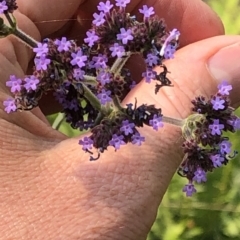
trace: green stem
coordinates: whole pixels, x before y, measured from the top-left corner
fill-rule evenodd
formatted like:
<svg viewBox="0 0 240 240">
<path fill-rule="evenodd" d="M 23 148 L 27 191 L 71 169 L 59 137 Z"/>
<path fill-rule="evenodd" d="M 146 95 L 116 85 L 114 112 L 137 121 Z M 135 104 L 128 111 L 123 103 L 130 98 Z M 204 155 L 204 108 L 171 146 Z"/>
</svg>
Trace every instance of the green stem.
<svg viewBox="0 0 240 240">
<path fill-rule="evenodd" d="M 117 58 L 113 64 L 110 70 L 115 74 L 119 74 L 125 64 L 131 55 L 131 54 L 132 53 L 128 52 L 125 54 L 127 55 L 121 58 Z"/>
<path fill-rule="evenodd" d="M 162 121 L 176 126 L 182 127 L 184 125 L 185 121 L 186 120 L 181 119 L 177 119 L 165 116 L 163 116 L 162 119 Z"/>
<path fill-rule="evenodd" d="M 13 16 L 14 20 L 13 22 L 12 18 L 9 13 L 5 13 L 5 16 L 9 23 L 12 28 L 15 29 L 16 27 L 16 22 L 14 17 Z"/>
<path fill-rule="evenodd" d="M 33 48 L 37 47 L 38 42 L 21 30 L 17 27 L 15 18 L 8 13 L 5 14 L 5 15 L 11 27 L 11 33 L 21 40 L 24 43 L 31 48 Z"/>
<path fill-rule="evenodd" d="M 52 125 L 52 128 L 58 130 L 65 117 L 65 114 L 63 113 L 59 113 L 54 121 Z"/>
<path fill-rule="evenodd" d="M 35 40 L 21 30 L 17 28 L 14 30 L 13 30 L 12 34 L 16 36 L 18 38 L 24 43 L 31 48 L 33 48 L 37 47 L 37 45 L 39 42 Z"/>
<path fill-rule="evenodd" d="M 101 104 L 97 97 L 93 94 L 91 90 L 83 83 L 82 84 L 83 89 L 84 93 L 83 94 L 84 96 L 96 110 L 101 111 Z"/>
</svg>

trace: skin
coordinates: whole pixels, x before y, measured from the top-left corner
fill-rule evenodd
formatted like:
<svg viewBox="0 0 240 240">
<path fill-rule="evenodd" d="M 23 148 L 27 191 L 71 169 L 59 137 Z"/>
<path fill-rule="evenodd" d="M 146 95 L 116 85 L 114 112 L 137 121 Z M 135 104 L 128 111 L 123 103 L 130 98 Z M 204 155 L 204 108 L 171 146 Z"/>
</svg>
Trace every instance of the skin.
<svg viewBox="0 0 240 240">
<path fill-rule="evenodd" d="M 7 115 L 3 110 L 2 101 L 10 95 L 9 90 L 4 86 L 10 74 L 21 76 L 27 73 L 33 53 L 11 36 L 0 40 L 0 100 L 1 104 L 0 117 L 0 193 L 0 212 L 1 216 L 0 227 L 0 239 L 55 239 L 71 240 L 76 239 L 145 239 L 155 219 L 158 207 L 172 177 L 182 159 L 180 130 L 176 127 L 166 124 L 164 128 L 157 132 L 147 127 L 139 130 L 146 138 L 146 142 L 142 147 L 132 146 L 125 146 L 116 153 L 110 148 L 97 162 L 90 162 L 88 154 L 83 152 L 77 143 L 79 138 L 70 139 L 58 132 L 52 129 L 45 118 L 44 113 L 49 113 L 55 111 L 57 107 L 49 96 L 42 101 L 41 107 L 29 112 L 18 112 Z M 125 98 L 124 103 L 133 102 L 136 96 L 138 104 L 145 103 L 153 103 L 162 108 L 164 115 L 179 118 L 186 118 L 190 112 L 190 101 L 197 95 L 202 94 L 208 96 L 216 92 L 216 87 L 219 82 L 211 76 L 206 65 L 208 59 L 222 48 L 240 41 L 239 36 L 224 36 L 214 37 L 224 33 L 221 21 L 212 10 L 201 1 L 195 0 L 165 0 L 157 1 L 131 1 L 128 10 L 136 14 L 140 6 L 145 4 L 154 6 L 156 13 L 165 18 L 170 29 L 177 27 L 181 33 L 181 48 L 177 53 L 175 59 L 166 62 L 174 87 L 162 88 L 158 95 L 154 95 L 154 84 L 147 84 L 142 82 Z M 84 32 L 90 25 L 90 19 L 99 1 L 93 0 L 86 1 L 74 0 L 68 1 L 67 6 L 65 0 L 18 0 L 19 10 L 16 15 L 20 28 L 38 40 L 42 37 L 63 35 L 79 39 L 84 38 Z M 233 92 L 232 103 L 238 105 L 239 98 L 238 94 Z M 233 80 L 231 84 L 235 87 L 239 87 L 237 81 Z M 76 17 L 79 21 L 69 20 Z M 130 63 L 130 69 L 136 65 Z M 58 19 L 64 21 L 52 21 Z"/>
</svg>

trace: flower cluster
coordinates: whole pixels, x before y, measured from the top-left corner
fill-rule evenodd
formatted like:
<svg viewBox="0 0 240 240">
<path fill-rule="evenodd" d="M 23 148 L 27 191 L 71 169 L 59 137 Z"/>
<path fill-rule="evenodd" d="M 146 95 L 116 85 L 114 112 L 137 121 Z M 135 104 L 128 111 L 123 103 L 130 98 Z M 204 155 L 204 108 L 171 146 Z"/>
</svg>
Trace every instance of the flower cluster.
<svg viewBox="0 0 240 240">
<path fill-rule="evenodd" d="M 67 121 L 74 128 L 81 130 L 91 130 L 92 135 L 78 141 L 83 150 L 93 153 L 89 150 L 93 147 L 102 152 L 112 145 L 117 150 L 121 146 L 130 142 L 139 146 L 144 141 L 144 137 L 139 134 L 136 127 L 141 127 L 145 124 L 151 126 L 156 130 L 163 126 L 161 110 L 151 105 L 145 104 L 137 107 L 129 104 L 124 108 L 120 103 L 126 93 L 132 89 L 136 83 L 131 76 L 131 71 L 124 65 L 133 54 L 141 55 L 144 59 L 146 64 L 146 70 L 142 75 L 148 83 L 153 80 L 157 81 L 155 92 L 157 93 L 160 87 L 172 85 L 167 76 L 168 70 L 163 64 L 164 59 L 172 58 L 178 44 L 179 32 L 175 29 L 168 32 L 163 20 L 154 15 L 154 9 L 145 5 L 139 11 L 142 15 L 140 20 L 126 12 L 125 7 L 131 0 L 116 0 L 116 8 L 108 1 L 99 3 L 98 7 L 99 13 L 93 13 L 92 27 L 86 34 L 83 45 L 78 46 L 75 40 L 69 40 L 65 37 L 58 39 L 45 39 L 41 42 L 30 42 L 33 46 L 33 52 L 35 53 L 33 74 L 22 78 L 12 75 L 6 83 L 14 97 L 4 101 L 5 111 L 9 113 L 19 110 L 29 110 L 37 106 L 42 95 L 49 91 L 53 91 L 57 100 L 62 106 Z M 161 66 L 163 71 L 158 74 L 152 69 L 156 66 Z"/>
<path fill-rule="evenodd" d="M 126 12 L 126 7 L 130 0 L 115 0 L 115 6 L 108 0 L 104 2 L 99 2 L 97 8 L 99 12 L 93 14 L 92 27 L 86 33 L 83 44 L 79 46 L 76 41 L 63 37 L 59 39 L 45 39 L 41 42 L 36 41 L 18 29 L 14 18 L 11 14 L 17 7 L 15 0 L 0 0 L 0 14 L 4 13 L 9 24 L 7 26 L 0 17 L 0 29 L 2 36 L 13 34 L 27 44 L 35 53 L 33 73 L 22 78 L 14 75 L 10 76 L 6 84 L 13 96 L 5 100 L 3 104 L 7 113 L 31 109 L 38 106 L 40 98 L 49 91 L 53 92 L 56 99 L 62 107 L 67 122 L 75 129 L 84 130 L 90 130 L 90 135 L 79 140 L 79 144 L 85 152 L 90 153 L 90 160 L 97 160 L 101 154 L 110 146 L 117 150 L 122 146 L 129 143 L 140 146 L 146 139 L 139 133 L 138 128 L 148 125 L 157 131 L 163 126 L 163 119 L 167 120 L 160 109 L 150 104 L 143 104 L 137 107 L 137 99 L 134 104 L 130 103 L 123 108 L 120 103 L 127 93 L 135 86 L 137 81 L 132 79 L 131 72 L 126 66 L 127 61 L 132 55 L 137 54 L 142 57 L 145 63 L 145 69 L 142 75 L 146 83 L 156 81 L 155 94 L 164 86 L 171 86 L 171 81 L 167 78 L 168 70 L 162 61 L 173 58 L 177 46 L 180 32 L 176 29 L 168 31 L 163 20 L 155 15 L 154 8 L 144 5 L 139 9 L 140 17 L 133 16 Z M 193 183 L 194 181 L 198 183 L 206 181 L 206 172 L 225 164 L 236 154 L 231 148 L 230 140 L 222 134 L 227 131 L 233 132 L 240 129 L 240 119 L 235 116 L 228 97 L 232 87 L 225 82 L 218 86 L 218 92 L 208 100 L 201 96 L 196 98 L 193 102 L 193 114 L 183 121 L 179 121 L 178 126 L 184 122 L 182 128 L 184 140 L 183 147 L 185 156 L 178 173 L 190 180 L 183 189 L 187 196 L 191 196 L 196 190 Z M 154 70 L 156 66 L 161 66 L 162 72 L 158 73 Z M 97 156 L 93 157 L 93 147 L 97 152 Z"/>
<path fill-rule="evenodd" d="M 14 13 L 12 12 L 17 9 L 17 7 L 16 0 L 0 0 L 0 14 Z"/>
<path fill-rule="evenodd" d="M 194 114 L 187 118 L 183 127 L 183 134 L 185 141 L 183 144 L 184 154 L 185 152 L 184 160 L 181 165 L 178 172 L 181 175 L 186 177 L 189 181 L 183 189 L 187 196 L 191 196 L 196 191 L 193 182 L 201 183 L 206 181 L 206 172 L 210 171 L 211 172 L 216 168 L 226 165 L 231 158 L 235 156 L 236 152 L 231 149 L 231 143 L 228 138 L 229 137 L 224 136 L 224 132 L 234 132 L 240 129 L 240 119 L 234 113 L 234 109 L 230 107 L 229 92 L 233 87 L 225 81 L 218 86 L 218 92 L 208 100 L 201 96 L 192 101 Z"/>
</svg>

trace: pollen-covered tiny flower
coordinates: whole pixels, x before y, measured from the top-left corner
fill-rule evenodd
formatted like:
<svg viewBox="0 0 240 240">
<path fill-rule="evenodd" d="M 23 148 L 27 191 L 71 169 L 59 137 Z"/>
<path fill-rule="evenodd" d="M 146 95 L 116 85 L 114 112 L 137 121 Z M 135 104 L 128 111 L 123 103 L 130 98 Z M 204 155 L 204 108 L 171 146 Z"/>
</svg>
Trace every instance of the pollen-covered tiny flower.
<svg viewBox="0 0 240 240">
<path fill-rule="evenodd" d="M 6 11 L 8 10 L 8 5 L 7 7 L 6 1 L 2 1 L 1 3 L 0 1 L 0 14 L 2 14 Z"/>
<path fill-rule="evenodd" d="M 141 146 L 144 141 L 145 141 L 145 137 L 140 135 L 141 134 L 137 132 L 136 134 L 135 132 L 135 134 L 131 136 L 131 140 L 132 144 L 136 145 Z"/>
<path fill-rule="evenodd" d="M 111 93 L 112 92 L 108 90 L 107 92 L 104 88 L 102 91 L 102 92 L 97 95 L 97 98 L 100 100 L 101 104 L 105 105 L 107 103 L 112 101 L 112 98 L 110 97 Z"/>
<path fill-rule="evenodd" d="M 114 43 L 114 45 L 109 48 L 112 53 L 111 54 L 112 57 L 118 56 L 116 57 L 121 58 L 123 55 L 124 57 L 125 51 L 124 47 L 118 44 L 119 43 Z"/>
<path fill-rule="evenodd" d="M 15 75 L 10 75 L 10 79 L 6 82 L 6 86 L 10 87 L 11 89 L 9 90 L 13 93 L 22 91 L 21 90 L 22 86 L 22 81 L 19 77 L 18 79 Z"/>
<path fill-rule="evenodd" d="M 211 134 L 214 135 L 221 135 L 222 131 L 220 131 L 224 129 L 224 124 L 220 124 L 219 121 L 219 119 L 214 119 L 213 122 L 214 123 L 209 125 L 209 129 L 211 129 Z"/>
<path fill-rule="evenodd" d="M 82 149 L 85 151 L 89 151 L 87 150 L 92 149 L 93 144 L 93 140 L 92 139 L 88 137 L 84 137 L 84 138 L 79 140 L 79 145 L 82 145 Z"/>
<path fill-rule="evenodd" d="M 42 43 L 38 43 L 37 46 L 38 47 L 33 48 L 33 52 L 37 53 L 36 54 L 36 57 L 40 57 L 44 56 L 44 58 L 47 53 L 48 53 L 49 49 L 47 43 L 43 43 L 42 45 Z"/>
<path fill-rule="evenodd" d="M 214 111 L 215 110 L 224 109 L 225 107 L 224 102 L 225 104 L 225 100 L 217 96 L 218 97 L 213 97 L 213 99 L 211 99 L 211 102 L 213 106 Z"/>
<path fill-rule="evenodd" d="M 37 85 L 38 85 L 40 81 L 39 80 L 36 76 L 32 75 L 24 78 L 25 83 L 24 86 L 27 91 L 33 90 L 33 91 L 37 89 Z"/>
<path fill-rule="evenodd" d="M 9 98 L 7 100 L 3 101 L 3 105 L 5 106 L 5 109 L 4 109 L 7 113 L 14 112 L 17 110 L 17 105 L 16 107 L 15 99 Z"/>
<path fill-rule="evenodd" d="M 127 144 L 123 141 L 124 137 L 125 136 L 121 135 L 113 134 L 112 138 L 109 142 L 109 145 L 114 147 L 116 151 L 117 150 L 119 149 L 121 145 L 125 145 Z"/>
<path fill-rule="evenodd" d="M 223 158 L 220 154 L 214 154 L 216 155 L 211 155 L 210 158 L 212 161 L 213 165 L 215 168 L 219 167 L 223 164 L 224 160 L 224 156 Z"/>
<path fill-rule="evenodd" d="M 50 64 L 51 60 L 45 57 L 45 55 L 42 55 L 39 57 L 34 58 L 34 62 L 36 69 L 36 70 L 40 71 L 38 70 L 47 70 L 48 65 Z"/>
<path fill-rule="evenodd" d="M 222 82 L 222 83 L 218 85 L 218 92 L 223 95 L 229 95 L 229 91 L 233 90 L 232 89 L 232 86 L 225 81 Z"/>
<path fill-rule="evenodd" d="M 140 11 L 139 12 L 143 14 L 145 19 L 146 18 L 147 18 L 154 14 L 155 14 L 154 9 L 153 7 L 149 7 L 149 9 L 147 5 L 143 5 L 143 8 L 138 10 Z"/>
<path fill-rule="evenodd" d="M 93 19 L 93 24 L 97 26 L 97 27 L 101 25 L 106 21 L 105 18 L 105 14 L 102 12 L 98 13 L 100 14 L 95 13 L 93 14 L 94 20 Z"/>
<path fill-rule="evenodd" d="M 115 0 L 116 2 L 116 6 L 120 7 L 125 8 L 128 3 L 130 3 L 130 0 Z"/>
<path fill-rule="evenodd" d="M 87 64 L 85 63 L 87 60 L 87 56 L 83 54 L 82 50 L 81 49 L 79 50 L 75 53 L 74 52 L 71 54 L 72 60 L 70 62 L 72 66 L 78 65 L 77 66 L 80 68 L 84 67 Z"/>
<path fill-rule="evenodd" d="M 127 44 L 129 40 L 130 41 L 133 40 L 133 36 L 131 35 L 132 33 L 131 29 L 127 29 L 127 31 L 125 28 L 121 28 L 120 31 L 119 35 L 118 33 L 117 36 L 117 40 L 121 40 L 123 44 Z"/>
<path fill-rule="evenodd" d="M 185 192 L 187 197 L 189 197 L 193 195 L 196 191 L 196 190 L 194 186 L 190 181 L 189 183 L 185 185 L 182 191 Z"/>
<path fill-rule="evenodd" d="M 87 38 L 84 38 L 84 42 L 88 44 L 89 47 L 92 47 L 96 41 L 98 41 L 99 38 L 96 34 L 94 30 L 91 30 L 86 32 Z"/>
<path fill-rule="evenodd" d="M 158 114 L 154 114 L 153 119 L 152 118 L 149 122 L 149 125 L 153 127 L 153 129 L 157 131 L 159 127 L 160 128 L 163 127 L 162 117 L 157 115 Z"/>
<path fill-rule="evenodd" d="M 53 42 L 56 44 L 57 48 L 57 49 L 59 52 L 68 51 L 70 49 L 71 45 L 71 41 L 68 41 L 66 37 L 62 37 L 61 40 L 57 39 Z"/>
<path fill-rule="evenodd" d="M 104 3 L 102 2 L 101 1 L 97 7 L 99 11 L 101 11 L 105 13 L 107 13 L 112 9 L 113 5 L 114 4 L 111 4 L 109 0 Z"/>
</svg>

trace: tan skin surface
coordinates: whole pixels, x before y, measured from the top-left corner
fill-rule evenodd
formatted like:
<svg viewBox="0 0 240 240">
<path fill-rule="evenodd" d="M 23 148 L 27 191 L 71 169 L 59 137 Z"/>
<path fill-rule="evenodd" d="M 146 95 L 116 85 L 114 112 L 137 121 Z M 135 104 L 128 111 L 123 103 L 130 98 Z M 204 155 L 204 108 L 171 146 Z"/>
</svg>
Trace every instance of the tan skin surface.
<svg viewBox="0 0 240 240">
<path fill-rule="evenodd" d="M 139 131 L 146 137 L 146 142 L 142 147 L 126 146 L 116 153 L 111 149 L 100 157 L 102 158 L 95 162 L 88 162 L 89 155 L 83 152 L 77 143 L 79 139 L 70 139 L 51 129 L 39 107 L 31 112 L 13 113 L 9 115 L 0 109 L 0 193 L 0 239 L 22 239 L 26 240 L 59 239 L 65 240 L 80 239 L 127 239 L 138 240 L 145 239 L 148 232 L 156 216 L 158 206 L 171 178 L 182 158 L 180 148 L 181 142 L 180 131 L 175 127 L 167 125 L 158 132 L 147 127 Z M 190 100 L 197 94 L 209 95 L 215 92 L 217 81 L 211 77 L 206 67 L 206 60 L 221 48 L 236 42 L 240 41 L 240 37 L 218 37 L 195 43 L 195 41 L 223 34 L 222 24 L 218 18 L 202 1 L 193 0 L 132 1 L 129 10 L 136 13 L 141 4 L 153 4 L 157 13 L 164 17 L 171 28 L 176 26 L 181 32 L 182 47 L 178 52 L 175 59 L 165 63 L 171 72 L 170 77 L 175 87 L 162 89 L 158 95 L 154 95 L 154 84 L 148 84 L 141 82 L 127 97 L 125 102 L 134 101 L 136 96 L 139 103 L 153 103 L 162 108 L 164 114 L 174 117 L 185 117 L 189 114 Z M 78 0 L 18 0 L 20 13 L 16 13 L 21 28 L 29 34 L 39 40 L 41 36 L 64 34 L 73 37 L 79 37 L 84 36 L 83 29 L 74 21 L 64 22 L 40 23 L 44 21 L 75 18 L 82 19 L 89 19 L 96 8 L 97 1 L 90 0 L 83 3 Z M 30 51 L 12 37 L 0 40 L 0 101 L 2 102 L 10 93 L 4 85 L 10 74 L 21 76 L 26 72 L 32 55 Z M 54 107 L 50 101 L 48 111 L 54 111 Z M 238 95 L 233 98 L 237 102 Z M 231 82 L 236 86 L 237 82 Z"/>
</svg>

